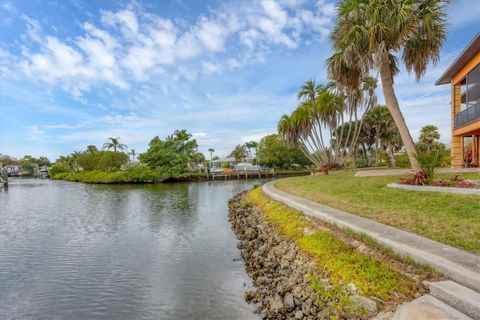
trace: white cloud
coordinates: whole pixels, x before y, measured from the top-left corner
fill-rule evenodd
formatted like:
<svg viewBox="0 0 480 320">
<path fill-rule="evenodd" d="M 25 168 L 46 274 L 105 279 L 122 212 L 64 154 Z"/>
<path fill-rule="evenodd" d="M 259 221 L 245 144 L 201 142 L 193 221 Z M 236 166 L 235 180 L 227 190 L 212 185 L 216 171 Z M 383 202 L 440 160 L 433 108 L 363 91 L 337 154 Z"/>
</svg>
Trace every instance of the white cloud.
<svg viewBox="0 0 480 320">
<path fill-rule="evenodd" d="M 256 45 L 261 36 L 260 32 L 253 28 L 251 28 L 247 30 L 240 33 L 240 39 L 243 44 L 248 48 L 253 49 Z"/>
<path fill-rule="evenodd" d="M 224 51 L 224 43 L 226 35 L 226 28 L 218 23 L 210 20 L 202 16 L 196 28 L 195 33 L 200 42 L 207 50 L 212 51 Z"/>
<path fill-rule="evenodd" d="M 104 24 L 112 26 L 116 26 L 119 25 L 123 33 L 128 36 L 132 36 L 136 34 L 139 29 L 139 24 L 135 12 L 128 10 L 120 10 L 122 11 L 114 12 L 106 11 L 102 13 L 101 19 Z"/>
<path fill-rule="evenodd" d="M 212 62 L 208 61 L 204 62 L 202 62 L 203 70 L 205 73 L 209 74 L 218 72 L 221 70 L 221 66 Z"/>
<path fill-rule="evenodd" d="M 30 46 L 25 48 L 19 64 L 24 75 L 34 80 L 57 86 L 79 98 L 86 91 L 96 87 L 106 85 L 124 89 L 130 88 L 132 83 L 148 81 L 161 74 L 168 74 L 174 77 L 179 76 L 192 81 L 200 71 L 209 74 L 239 67 L 249 63 L 260 62 L 274 46 L 282 46 L 289 49 L 299 46 L 302 33 L 326 33 L 333 19 L 328 4 L 312 9 L 300 1 L 284 1 L 264 0 L 260 2 L 253 1 L 248 5 L 231 8 L 223 7 L 211 10 L 208 15 L 201 15 L 191 24 L 180 23 L 146 11 L 137 5 L 130 5 L 118 11 L 101 11 L 100 20 L 103 26 L 97 26 L 88 21 L 83 22 L 83 34 L 67 41 L 43 33 L 40 22 L 23 15 L 21 19 L 26 23 L 26 37 L 39 44 L 35 50 Z M 188 63 L 195 59 L 208 62 Z"/>
<path fill-rule="evenodd" d="M 38 128 L 40 127 L 36 125 L 32 125 L 27 128 L 26 135 L 26 140 L 31 141 L 43 141 L 47 139 L 48 139 L 48 137 L 45 130 Z"/>
<path fill-rule="evenodd" d="M 42 29 L 40 24 L 38 20 L 33 19 L 22 13 L 21 18 L 25 23 L 26 27 L 26 37 L 36 42 L 41 42 L 41 35 Z"/>
</svg>

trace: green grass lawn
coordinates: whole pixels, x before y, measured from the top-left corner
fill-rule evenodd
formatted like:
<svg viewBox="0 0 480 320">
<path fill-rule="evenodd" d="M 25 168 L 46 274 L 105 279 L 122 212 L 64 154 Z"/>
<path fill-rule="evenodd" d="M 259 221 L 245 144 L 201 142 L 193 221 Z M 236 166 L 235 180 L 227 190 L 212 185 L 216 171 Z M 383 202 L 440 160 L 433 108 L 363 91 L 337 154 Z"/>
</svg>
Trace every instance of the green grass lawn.
<svg viewBox="0 0 480 320">
<path fill-rule="evenodd" d="M 354 172 L 337 172 L 327 176 L 323 175 L 296 177 L 279 181 L 274 185 L 280 189 L 299 196 L 393 226 L 417 233 L 434 240 L 471 251 L 480 253 L 480 196 L 427 192 L 418 192 L 386 188 L 387 184 L 398 180 L 402 176 L 372 177 L 354 177 Z M 470 173 L 460 175 L 466 178 L 480 179 L 480 173 Z M 443 178 L 450 175 L 438 175 Z"/>
</svg>

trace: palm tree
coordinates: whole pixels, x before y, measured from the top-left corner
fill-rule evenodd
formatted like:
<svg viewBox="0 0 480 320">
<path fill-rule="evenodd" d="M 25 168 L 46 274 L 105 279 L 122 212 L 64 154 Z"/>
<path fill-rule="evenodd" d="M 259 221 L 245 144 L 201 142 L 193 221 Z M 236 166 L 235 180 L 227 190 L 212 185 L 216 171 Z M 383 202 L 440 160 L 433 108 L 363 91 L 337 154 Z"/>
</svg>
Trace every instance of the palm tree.
<svg viewBox="0 0 480 320">
<path fill-rule="evenodd" d="M 94 153 L 98 151 L 97 147 L 94 145 L 88 145 L 86 151 L 86 152 L 90 153 Z"/>
<path fill-rule="evenodd" d="M 120 138 L 116 137 L 110 137 L 107 142 L 103 144 L 103 149 L 113 149 L 115 153 L 116 151 L 117 153 L 117 149 L 121 151 L 122 151 L 126 150 L 127 146 L 124 144 L 120 143 Z"/>
<path fill-rule="evenodd" d="M 423 127 L 422 127 L 419 138 L 420 142 L 426 145 L 427 149 L 427 153 L 428 151 L 429 153 L 431 145 L 437 140 L 440 139 L 440 135 L 436 126 L 432 125 L 427 125 Z"/>
<path fill-rule="evenodd" d="M 213 159 L 213 153 L 216 151 L 212 148 L 209 148 L 208 151 L 209 151 L 211 160 L 210 161 L 214 160 Z"/>
<path fill-rule="evenodd" d="M 370 129 L 370 133 L 374 137 L 375 145 L 375 165 L 378 166 L 380 162 L 380 158 L 381 142 L 381 135 L 386 133 L 390 129 L 389 127 L 393 120 L 387 107 L 385 106 L 379 105 L 367 112 L 364 119 L 366 127 Z"/>
<path fill-rule="evenodd" d="M 259 144 L 255 141 L 250 141 L 245 143 L 245 147 L 248 149 L 249 157 L 252 158 L 252 153 L 251 149 L 255 149 L 258 145 Z"/>
<path fill-rule="evenodd" d="M 439 59 L 439 52 L 446 35 L 446 15 L 443 8 L 450 2 L 446 0 L 341 0 L 337 9 L 337 19 L 335 28 L 331 36 L 334 53 L 327 61 L 330 76 L 346 88 L 356 88 L 362 77 L 373 69 L 379 70 L 381 80 L 386 103 L 398 129 L 408 154 L 412 168 L 419 169 L 419 165 L 415 158 L 416 154 L 415 146 L 400 109 L 398 101 L 393 87 L 394 78 L 399 72 L 399 59 L 403 62 L 408 72 L 413 70 L 418 81 L 425 73 L 429 62 L 435 64 Z M 401 52 L 400 58 L 396 55 Z"/>
<path fill-rule="evenodd" d="M 376 102 L 375 93 L 376 80 L 367 77 L 358 89 L 347 92 L 338 87 L 333 82 L 326 86 L 316 86 L 313 80 L 306 83 L 301 87 L 299 95 L 300 105 L 289 115 L 282 116 L 278 125 L 279 135 L 291 146 L 298 146 L 308 159 L 318 167 L 323 168 L 342 166 L 353 150 L 360 131 L 362 121 L 358 121 L 360 111 L 366 111 Z M 345 126 L 345 122 L 350 122 L 355 125 Z M 335 131 L 340 128 L 338 132 Z"/>
<path fill-rule="evenodd" d="M 402 140 L 397 128 L 392 118 L 391 120 L 381 135 L 382 147 L 387 153 L 390 159 L 391 166 L 394 168 L 396 167 L 395 153 L 401 150 L 403 146 Z"/>
<path fill-rule="evenodd" d="M 135 160 L 136 153 L 135 149 L 131 149 L 131 150 L 128 154 L 132 156 L 132 162 L 135 162 Z"/>
<path fill-rule="evenodd" d="M 317 97 L 325 88 L 324 86 L 316 84 L 315 80 L 311 78 L 311 80 L 306 81 L 301 87 L 297 95 L 297 99 L 300 101 L 315 103 Z"/>
</svg>

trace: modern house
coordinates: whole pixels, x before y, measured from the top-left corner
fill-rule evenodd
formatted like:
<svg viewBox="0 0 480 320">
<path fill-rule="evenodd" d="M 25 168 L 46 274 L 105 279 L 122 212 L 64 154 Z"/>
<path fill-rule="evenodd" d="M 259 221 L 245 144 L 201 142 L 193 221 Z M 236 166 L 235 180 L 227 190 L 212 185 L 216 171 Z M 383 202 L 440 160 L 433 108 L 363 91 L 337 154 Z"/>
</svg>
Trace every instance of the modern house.
<svg viewBox="0 0 480 320">
<path fill-rule="evenodd" d="M 451 103 L 451 113 L 452 135 L 451 147 L 452 167 L 461 167 L 465 166 L 478 167 L 480 163 L 479 148 L 480 150 L 480 31 L 470 43 L 436 82 L 436 85 L 446 84 L 450 83 L 452 96 Z"/>
</svg>

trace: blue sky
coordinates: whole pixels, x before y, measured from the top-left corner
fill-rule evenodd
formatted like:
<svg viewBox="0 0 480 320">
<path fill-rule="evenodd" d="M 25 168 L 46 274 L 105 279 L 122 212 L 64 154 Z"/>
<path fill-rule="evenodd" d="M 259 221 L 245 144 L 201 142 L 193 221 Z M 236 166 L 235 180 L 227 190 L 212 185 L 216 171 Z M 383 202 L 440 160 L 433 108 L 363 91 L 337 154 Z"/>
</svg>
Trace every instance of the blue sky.
<svg viewBox="0 0 480 320">
<path fill-rule="evenodd" d="M 335 16 L 335 3 L 326 1 L 278 0 L 205 1 L 183 0 L 170 1 L 30 0 L 0 0 L 0 153 L 18 157 L 28 154 L 35 156 L 45 155 L 54 160 L 60 155 L 83 149 L 89 144 L 100 146 L 110 136 L 121 137 L 122 141 L 139 152 L 145 151 L 151 138 L 158 134 L 162 139 L 176 129 L 186 129 L 195 136 L 203 153 L 212 146 L 218 155 L 227 155 L 236 144 L 258 139 L 267 134 L 275 132 L 278 118 L 295 107 L 298 87 L 306 80 L 313 78 L 320 82 L 326 82 L 324 61 L 331 54 L 328 38 Z M 449 34 L 441 53 L 441 62 L 431 69 L 419 84 L 403 70 L 395 82 L 400 104 L 410 129 L 415 139 L 422 125 L 433 124 L 439 126 L 443 142 L 449 142 L 450 128 L 450 88 L 446 86 L 435 87 L 433 83 L 480 29 L 480 2 L 476 0 L 458 0 L 449 6 Z M 383 103 L 383 93 L 378 90 L 379 100 Z"/>
</svg>

